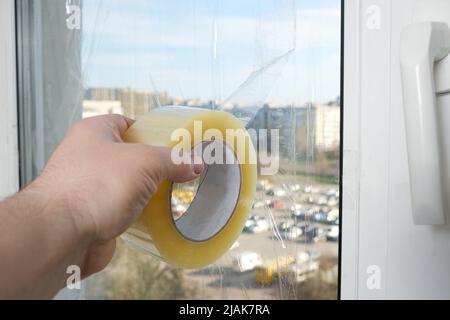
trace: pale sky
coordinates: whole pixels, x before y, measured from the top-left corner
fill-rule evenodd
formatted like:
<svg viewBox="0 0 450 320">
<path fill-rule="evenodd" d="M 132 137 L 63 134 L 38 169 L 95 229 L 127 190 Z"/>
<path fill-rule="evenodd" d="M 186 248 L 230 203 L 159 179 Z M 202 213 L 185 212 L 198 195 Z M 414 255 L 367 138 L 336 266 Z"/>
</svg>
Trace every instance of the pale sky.
<svg viewBox="0 0 450 320">
<path fill-rule="evenodd" d="M 239 98 L 250 101 L 262 100 L 276 104 L 302 104 L 307 101 L 324 102 L 337 98 L 340 88 L 340 0 L 138 0 L 90 0 L 83 3 L 83 63 L 86 86 L 127 87 L 157 91 L 166 91 L 174 97 L 224 100 L 233 94 L 248 78 L 253 72 L 265 66 L 278 57 L 292 50 L 293 54 L 252 78 L 252 84 L 239 91 Z"/>
</svg>

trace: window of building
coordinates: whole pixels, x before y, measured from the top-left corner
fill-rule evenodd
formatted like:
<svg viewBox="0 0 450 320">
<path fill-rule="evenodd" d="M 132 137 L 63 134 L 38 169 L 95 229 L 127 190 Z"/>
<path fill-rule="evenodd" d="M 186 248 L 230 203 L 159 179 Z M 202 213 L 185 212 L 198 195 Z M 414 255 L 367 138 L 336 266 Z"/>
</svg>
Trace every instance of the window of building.
<svg viewBox="0 0 450 320">
<path fill-rule="evenodd" d="M 338 294 L 340 137 L 341 120 L 340 93 L 341 0 L 308 1 L 304 0 L 209 0 L 144 1 L 96 0 L 17 0 L 18 67 L 21 177 L 22 186 L 35 178 L 67 131 L 75 122 L 91 116 L 114 113 L 136 118 L 155 108 L 174 105 L 227 110 L 243 120 L 251 129 L 279 129 L 279 173 L 269 177 L 260 177 L 251 215 L 243 234 L 227 254 L 213 265 L 201 270 L 177 270 L 119 241 L 116 255 L 109 268 L 85 282 L 85 297 L 89 299 L 336 299 Z M 187 207 L 190 197 L 180 196 L 177 205 Z M 179 191 L 182 196 L 195 192 L 188 187 Z"/>
</svg>

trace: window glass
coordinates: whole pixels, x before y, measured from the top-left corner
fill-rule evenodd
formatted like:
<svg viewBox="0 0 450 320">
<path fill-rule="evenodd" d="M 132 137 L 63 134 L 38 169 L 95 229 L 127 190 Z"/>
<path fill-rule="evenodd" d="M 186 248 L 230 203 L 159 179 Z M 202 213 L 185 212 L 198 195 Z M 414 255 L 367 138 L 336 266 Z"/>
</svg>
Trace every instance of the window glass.
<svg viewBox="0 0 450 320">
<path fill-rule="evenodd" d="M 258 151 L 277 156 L 279 167 L 276 174 L 259 177 L 256 196 L 251 215 L 241 236 L 226 255 L 209 267 L 199 270 L 177 270 L 119 240 L 115 257 L 105 271 L 89 279 L 85 284 L 85 297 L 89 299 L 337 299 L 338 281 L 340 118 L 340 52 L 341 0 L 244 0 L 171 0 L 113 0 L 26 0 L 18 2 L 20 116 L 22 185 L 36 176 L 69 127 L 82 118 L 111 113 L 122 114 L 135 119 L 155 108 L 174 105 L 226 110 L 241 119 L 249 129 L 277 129 L 279 138 L 275 147 L 268 136 L 269 149 L 260 148 L 261 141 L 255 141 Z M 195 193 L 195 185 L 177 186 L 175 210 L 184 211 Z"/>
</svg>

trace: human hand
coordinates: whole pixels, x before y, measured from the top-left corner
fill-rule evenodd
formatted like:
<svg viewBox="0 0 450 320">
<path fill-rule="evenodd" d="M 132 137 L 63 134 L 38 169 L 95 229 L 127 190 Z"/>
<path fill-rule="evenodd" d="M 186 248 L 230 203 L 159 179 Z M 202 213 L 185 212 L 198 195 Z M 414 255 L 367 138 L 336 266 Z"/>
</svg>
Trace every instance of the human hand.
<svg viewBox="0 0 450 320">
<path fill-rule="evenodd" d="M 81 262 L 82 276 L 86 277 L 103 269 L 111 260 L 115 247 L 115 238 L 127 230 L 141 212 L 162 181 L 185 182 L 197 178 L 203 170 L 203 165 L 175 165 L 171 160 L 171 150 L 166 148 L 124 143 L 122 137 L 126 130 L 133 124 L 132 120 L 116 115 L 111 115 L 87 119 L 76 125 L 69 133 L 50 159 L 41 176 L 24 191 L 32 192 L 43 197 L 50 197 L 49 203 L 58 202 L 60 209 L 56 214 L 66 215 L 66 219 L 73 230 L 67 231 L 84 239 L 88 239 L 85 252 L 81 252 L 82 257 L 76 258 Z M 45 205 L 51 209 L 52 205 Z"/>
</svg>

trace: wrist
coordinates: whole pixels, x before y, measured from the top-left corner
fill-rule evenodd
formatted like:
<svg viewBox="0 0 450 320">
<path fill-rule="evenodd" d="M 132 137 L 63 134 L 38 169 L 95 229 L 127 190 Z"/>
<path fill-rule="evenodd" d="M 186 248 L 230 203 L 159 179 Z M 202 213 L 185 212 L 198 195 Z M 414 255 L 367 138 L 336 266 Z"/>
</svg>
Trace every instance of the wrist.
<svg viewBox="0 0 450 320">
<path fill-rule="evenodd" d="M 96 235 L 96 231 L 95 224 L 89 213 L 89 209 L 81 197 L 74 192 L 65 191 L 64 188 L 55 188 L 56 183 L 47 183 L 45 177 L 40 177 L 20 193 L 35 201 L 44 218 L 51 222 L 52 226 L 65 231 L 69 237 L 84 242 L 91 243 L 95 241 Z"/>
<path fill-rule="evenodd" d="M 0 204 L 3 213 L 0 231 L 2 238 L 0 245 L 3 261 L 0 265 L 0 282 L 2 286 L 0 290 L 0 297 L 40 298 L 44 297 L 49 298 L 53 296 L 66 285 L 68 267 L 74 265 L 78 266 L 83 269 L 87 252 L 93 241 L 92 232 L 77 218 L 73 207 L 61 195 L 44 188 L 37 183 L 30 186 L 13 197 L 8 199 Z"/>
</svg>

